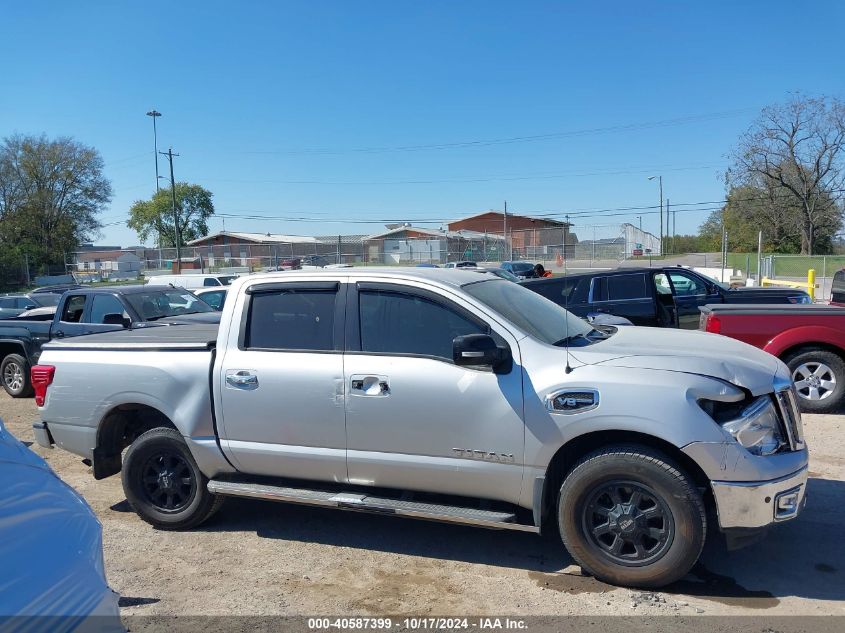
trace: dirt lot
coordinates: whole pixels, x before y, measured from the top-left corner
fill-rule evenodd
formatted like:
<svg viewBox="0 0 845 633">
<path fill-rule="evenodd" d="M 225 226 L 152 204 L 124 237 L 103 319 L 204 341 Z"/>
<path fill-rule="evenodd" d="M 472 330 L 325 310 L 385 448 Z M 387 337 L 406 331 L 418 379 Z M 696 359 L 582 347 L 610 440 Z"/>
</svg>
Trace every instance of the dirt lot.
<svg viewBox="0 0 845 633">
<path fill-rule="evenodd" d="M 805 427 L 812 455 L 807 510 L 799 520 L 777 527 L 764 542 L 730 554 L 715 539 L 708 543 L 698 568 L 688 578 L 661 592 L 652 594 L 611 587 L 579 573 L 555 536 L 536 536 L 257 501 L 230 499 L 216 517 L 194 532 L 156 532 L 129 510 L 117 476 L 97 483 L 76 455 L 32 446 L 63 479 L 84 495 L 102 521 L 106 568 L 111 586 L 122 595 L 123 614 L 165 615 L 208 614 L 274 614 L 509 615 L 606 614 L 845 615 L 845 547 L 842 540 L 845 507 L 845 415 L 807 415 Z M 30 426 L 37 414 L 33 400 L 13 400 L 0 392 L 0 414 L 13 434 L 27 442 L 33 441 Z"/>
</svg>

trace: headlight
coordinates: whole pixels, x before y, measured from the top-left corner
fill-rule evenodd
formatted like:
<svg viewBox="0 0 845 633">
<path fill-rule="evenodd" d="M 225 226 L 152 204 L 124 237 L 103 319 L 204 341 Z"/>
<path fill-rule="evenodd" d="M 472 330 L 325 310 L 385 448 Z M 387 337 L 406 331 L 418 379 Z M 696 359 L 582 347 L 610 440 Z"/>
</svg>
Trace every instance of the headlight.
<svg viewBox="0 0 845 633">
<path fill-rule="evenodd" d="M 743 410 L 738 418 L 722 423 L 722 427 L 727 431 L 745 448 L 753 454 L 763 456 L 775 453 L 785 443 L 778 414 L 771 397 L 767 395 L 759 398 Z"/>
</svg>

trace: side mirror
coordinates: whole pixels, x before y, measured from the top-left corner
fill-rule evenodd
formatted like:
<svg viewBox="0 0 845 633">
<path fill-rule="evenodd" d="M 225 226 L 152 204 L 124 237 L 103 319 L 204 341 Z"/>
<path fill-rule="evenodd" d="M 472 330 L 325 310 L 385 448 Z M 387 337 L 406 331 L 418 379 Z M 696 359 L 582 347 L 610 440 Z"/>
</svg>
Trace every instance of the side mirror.
<svg viewBox="0 0 845 633">
<path fill-rule="evenodd" d="M 28 304 L 24 306 L 24 310 L 32 310 L 37 308 L 38 306 L 35 304 Z"/>
<path fill-rule="evenodd" d="M 130 324 L 128 319 L 125 319 L 122 314 L 116 313 L 109 313 L 104 315 L 103 320 L 103 324 L 114 325 L 120 325 L 125 328 L 128 328 Z"/>
<path fill-rule="evenodd" d="M 456 337 L 453 341 L 453 359 L 455 364 L 460 366 L 489 367 L 496 373 L 506 373 L 510 371 L 512 363 L 512 356 L 509 347 L 499 347 L 491 335 L 483 334 L 470 334 Z"/>
</svg>

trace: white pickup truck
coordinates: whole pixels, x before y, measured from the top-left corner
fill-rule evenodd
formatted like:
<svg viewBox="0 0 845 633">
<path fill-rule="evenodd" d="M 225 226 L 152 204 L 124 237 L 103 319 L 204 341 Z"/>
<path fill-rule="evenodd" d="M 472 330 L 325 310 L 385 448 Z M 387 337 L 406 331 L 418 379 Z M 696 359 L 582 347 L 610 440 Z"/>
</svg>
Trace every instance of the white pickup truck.
<svg viewBox="0 0 845 633">
<path fill-rule="evenodd" d="M 121 472 L 126 497 L 141 518 L 161 529 L 186 529 L 208 520 L 226 496 L 251 497 L 539 533 L 542 528 L 558 529 L 571 555 L 589 572 L 607 582 L 653 588 L 681 578 L 698 559 L 708 529 L 721 528 L 735 544 L 799 513 L 805 497 L 808 458 L 789 372 L 778 359 L 742 343 L 707 333 L 591 326 L 540 295 L 488 273 L 434 269 L 345 269 L 276 273 L 241 278 L 233 283 L 218 326 L 185 325 L 92 335 L 46 345 L 32 375 L 41 421 L 33 425 L 38 444 L 59 446 L 84 457 L 98 479 Z"/>
</svg>

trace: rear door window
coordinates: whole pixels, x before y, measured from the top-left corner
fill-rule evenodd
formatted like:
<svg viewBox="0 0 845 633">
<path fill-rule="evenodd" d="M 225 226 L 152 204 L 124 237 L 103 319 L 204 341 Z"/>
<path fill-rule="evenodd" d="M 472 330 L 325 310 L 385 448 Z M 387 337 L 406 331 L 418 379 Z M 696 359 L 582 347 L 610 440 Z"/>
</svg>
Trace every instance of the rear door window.
<svg viewBox="0 0 845 633">
<path fill-rule="evenodd" d="M 629 274 L 615 275 L 606 277 L 607 289 L 606 287 L 607 300 L 612 301 L 633 300 L 646 298 L 650 297 L 646 282 L 646 275 L 642 273 Z"/>
<path fill-rule="evenodd" d="M 309 289 L 286 289 L 255 293 L 252 297 L 250 305 L 248 325 L 244 341 L 246 349 L 277 350 L 326 351 L 334 350 L 334 319 L 337 290 Z"/>
</svg>

